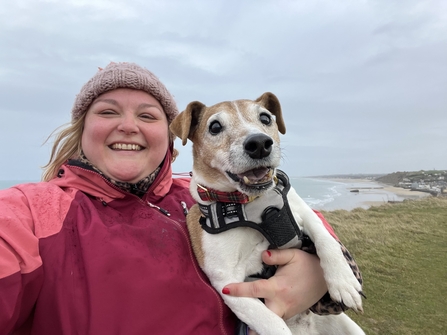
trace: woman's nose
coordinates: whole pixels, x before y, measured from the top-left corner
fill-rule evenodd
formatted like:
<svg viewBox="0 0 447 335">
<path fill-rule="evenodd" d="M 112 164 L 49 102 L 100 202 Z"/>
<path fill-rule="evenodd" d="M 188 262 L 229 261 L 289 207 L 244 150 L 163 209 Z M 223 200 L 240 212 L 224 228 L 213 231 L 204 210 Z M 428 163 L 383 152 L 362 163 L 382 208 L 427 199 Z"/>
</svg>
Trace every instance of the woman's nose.
<svg viewBox="0 0 447 335">
<path fill-rule="evenodd" d="M 118 126 L 118 130 L 123 132 L 127 134 L 137 133 L 139 130 L 135 118 L 132 116 L 123 116 L 119 125 Z"/>
</svg>

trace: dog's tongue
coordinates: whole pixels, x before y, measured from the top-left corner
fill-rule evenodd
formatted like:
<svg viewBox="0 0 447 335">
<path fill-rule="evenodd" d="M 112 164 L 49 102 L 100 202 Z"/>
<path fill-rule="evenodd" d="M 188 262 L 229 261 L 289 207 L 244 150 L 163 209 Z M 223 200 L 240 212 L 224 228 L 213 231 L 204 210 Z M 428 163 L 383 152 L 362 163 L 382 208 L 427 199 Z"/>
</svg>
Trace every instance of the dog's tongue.
<svg viewBox="0 0 447 335">
<path fill-rule="evenodd" d="M 262 168 L 258 168 L 251 170 L 247 171 L 241 174 L 238 174 L 238 177 L 243 180 L 245 179 L 244 177 L 249 178 L 247 179 L 251 182 L 256 182 L 263 179 L 266 176 L 270 169 L 269 168 L 261 167 Z"/>
</svg>

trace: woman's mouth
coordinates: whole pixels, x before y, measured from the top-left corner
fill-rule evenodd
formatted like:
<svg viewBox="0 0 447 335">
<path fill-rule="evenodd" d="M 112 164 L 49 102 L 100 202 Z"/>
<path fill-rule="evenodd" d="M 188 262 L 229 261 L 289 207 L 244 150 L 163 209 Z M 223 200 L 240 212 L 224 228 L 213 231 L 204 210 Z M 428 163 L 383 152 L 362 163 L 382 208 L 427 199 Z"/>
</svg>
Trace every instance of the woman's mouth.
<svg viewBox="0 0 447 335">
<path fill-rule="evenodd" d="M 112 150 L 118 150 L 135 151 L 139 151 L 144 149 L 145 148 L 137 144 L 131 144 L 119 143 L 115 143 L 109 146 Z"/>
</svg>

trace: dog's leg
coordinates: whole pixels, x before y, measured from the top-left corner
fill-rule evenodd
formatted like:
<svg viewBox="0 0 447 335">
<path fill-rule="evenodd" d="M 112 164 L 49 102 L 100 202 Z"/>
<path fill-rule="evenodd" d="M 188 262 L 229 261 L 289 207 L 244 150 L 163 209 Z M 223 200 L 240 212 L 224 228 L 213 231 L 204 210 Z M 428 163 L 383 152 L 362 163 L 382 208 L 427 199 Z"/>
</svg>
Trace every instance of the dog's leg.
<svg viewBox="0 0 447 335">
<path fill-rule="evenodd" d="M 225 302 L 237 316 L 241 320 L 247 324 L 251 329 L 256 331 L 260 335 L 293 335 L 283 319 L 271 311 L 258 299 L 252 298 L 238 297 L 222 296 Z"/>
<path fill-rule="evenodd" d="M 303 313 L 286 320 L 286 323 L 290 329 L 293 335 L 365 335 L 362 329 L 351 319 L 344 313 L 337 315 L 325 315 L 323 316 L 312 313 L 307 314 Z"/>
<path fill-rule="evenodd" d="M 330 295 L 336 301 L 342 301 L 345 305 L 354 309 L 362 311 L 362 300 L 360 295 L 361 285 L 356 278 L 343 255 L 340 245 L 330 234 L 324 226 L 322 222 L 309 206 L 301 199 L 293 188 L 291 188 L 288 195 L 289 203 L 292 211 L 298 223 L 302 223 L 304 233 L 308 235 L 314 243 L 318 254 Z"/>
<path fill-rule="evenodd" d="M 344 313 L 337 315 L 326 315 L 322 316 L 311 313 L 309 314 L 302 314 L 295 316 L 288 320 L 286 322 L 293 335 L 365 335 L 364 331 L 351 319 Z"/>
<path fill-rule="evenodd" d="M 318 329 L 317 335 L 323 335 L 327 334 L 336 335 L 365 335 L 364 331 L 352 320 L 345 314 L 343 313 L 338 315 L 331 315 L 321 316 L 313 314 L 312 317 L 316 329 Z"/>
<path fill-rule="evenodd" d="M 248 275 L 260 272 L 262 268 L 261 255 L 262 251 L 267 249 L 268 243 L 261 234 L 250 228 L 238 228 L 215 235 L 209 234 L 203 234 L 202 239 L 203 247 L 207 252 L 204 262 L 203 269 L 213 286 L 221 295 L 225 302 L 240 320 L 244 321 L 249 327 L 257 332 L 261 335 L 291 335 L 290 331 L 283 319 L 278 316 L 266 307 L 259 299 L 244 297 L 235 297 L 222 294 L 222 290 L 227 284 L 234 283 L 243 282 Z"/>
</svg>

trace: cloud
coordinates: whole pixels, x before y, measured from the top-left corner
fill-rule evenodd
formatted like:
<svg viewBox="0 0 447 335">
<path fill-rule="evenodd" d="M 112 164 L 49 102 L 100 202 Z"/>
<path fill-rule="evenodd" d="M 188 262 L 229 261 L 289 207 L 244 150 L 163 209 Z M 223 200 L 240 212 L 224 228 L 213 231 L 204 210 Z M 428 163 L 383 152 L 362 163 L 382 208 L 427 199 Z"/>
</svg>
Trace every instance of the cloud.
<svg viewBox="0 0 447 335">
<path fill-rule="evenodd" d="M 355 1 L 299 1 L 281 0 L 221 1 L 177 0 L 155 1 L 52 1 L 18 0 L 0 8 L 0 112 L 3 118 L 0 128 L 2 146 L 0 153 L 9 162 L 1 164 L 0 179 L 39 179 L 40 167 L 48 158 L 49 145 L 40 148 L 41 142 L 59 125 L 69 121 L 72 103 L 81 86 L 101 67 L 112 61 L 128 61 L 135 62 L 154 71 L 172 92 L 181 111 L 190 101 L 197 100 L 209 105 L 225 100 L 244 98 L 254 99 L 269 90 L 280 98 L 288 128 L 286 136 L 282 136 L 284 152 L 284 170 L 290 169 L 300 175 L 363 172 L 391 172 L 403 169 L 447 168 L 447 158 L 439 153 L 446 144 L 447 106 L 447 3 L 443 1 Z M 178 146 L 182 154 L 174 166 L 177 171 L 189 171 L 191 166 L 190 148 Z"/>
</svg>

